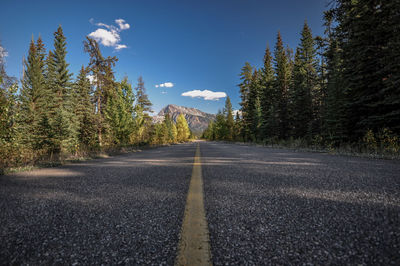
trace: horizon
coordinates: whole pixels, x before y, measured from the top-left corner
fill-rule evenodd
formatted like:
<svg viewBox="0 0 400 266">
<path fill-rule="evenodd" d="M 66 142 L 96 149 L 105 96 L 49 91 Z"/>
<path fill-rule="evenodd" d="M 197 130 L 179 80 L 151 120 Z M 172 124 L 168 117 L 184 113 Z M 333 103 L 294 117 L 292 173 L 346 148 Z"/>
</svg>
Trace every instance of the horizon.
<svg viewBox="0 0 400 266">
<path fill-rule="evenodd" d="M 99 42 L 103 56 L 117 56 L 119 60 L 114 68 L 116 80 L 120 80 L 126 75 L 134 88 L 139 75 L 143 77 L 149 98 L 153 105 L 153 114 L 157 114 L 162 108 L 169 104 L 195 108 L 207 113 L 215 114 L 224 107 L 225 95 L 229 95 L 235 110 L 239 110 L 239 91 L 238 87 L 240 70 L 246 61 L 257 68 L 261 67 L 266 45 L 274 49 L 277 31 L 281 32 L 284 44 L 294 50 L 299 42 L 304 20 L 311 26 L 314 36 L 323 34 L 322 12 L 327 9 L 328 2 L 315 0 L 302 3 L 292 0 L 282 1 L 278 3 L 260 3 L 256 1 L 249 1 L 244 5 L 242 1 L 230 1 L 191 3 L 182 3 L 175 1 L 163 1 L 131 2 L 115 1 L 111 4 L 104 2 L 86 2 L 70 1 L 66 6 L 46 0 L 32 2 L 6 0 L 3 5 L 5 11 L 0 20 L 0 42 L 7 52 L 6 63 L 6 70 L 9 75 L 20 79 L 22 71 L 22 58 L 27 56 L 30 38 L 41 36 L 47 51 L 53 50 L 53 34 L 61 24 L 67 40 L 67 62 L 71 73 L 76 77 L 81 66 L 88 64 L 89 57 L 83 50 L 83 42 L 86 36 L 91 36 Z M 46 5 L 46 15 L 38 18 L 36 14 Z M 58 11 L 61 6 L 64 12 Z"/>
</svg>

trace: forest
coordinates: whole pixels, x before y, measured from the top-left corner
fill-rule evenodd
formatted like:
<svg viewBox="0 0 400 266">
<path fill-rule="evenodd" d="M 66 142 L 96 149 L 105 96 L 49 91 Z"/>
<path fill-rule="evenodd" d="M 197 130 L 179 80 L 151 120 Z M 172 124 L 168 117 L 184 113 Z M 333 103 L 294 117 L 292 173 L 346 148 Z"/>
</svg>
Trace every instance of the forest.
<svg viewBox="0 0 400 266">
<path fill-rule="evenodd" d="M 191 133 L 184 115 L 179 116 L 176 123 L 167 115 L 162 123 L 153 124 L 150 114 L 152 104 L 148 98 L 142 77 L 139 77 L 135 88 L 128 82 L 128 77 L 124 77 L 121 81 L 116 81 L 113 70 L 119 58 L 103 56 L 96 41 L 88 37 L 84 42 L 84 49 L 90 59 L 87 66 L 83 66 L 75 80 L 71 80 L 73 75 L 69 70 L 69 65 L 66 61 L 67 43 L 61 25 L 54 34 L 54 49 L 47 52 L 40 36 L 36 41 L 32 37 L 27 57 L 24 61 L 23 77 L 20 81 L 7 75 L 3 53 L 0 54 L 0 169 L 39 163 L 43 161 L 51 162 L 64 160 L 66 158 L 80 158 L 103 151 L 132 146 L 155 145 L 187 141 Z"/>
<path fill-rule="evenodd" d="M 240 73 L 240 85 L 241 107 L 234 120 L 232 113 L 232 107 L 229 96 L 226 100 L 225 108 L 219 112 L 215 122 L 211 123 L 203 135 L 206 139 L 215 140 L 254 142 L 272 145 L 277 144 L 296 147 L 317 147 L 333 150 L 343 149 L 369 153 L 399 155 L 400 148 L 400 1 L 364 1 L 339 0 L 331 2 L 329 9 L 323 13 L 325 31 L 323 36 L 314 36 L 306 21 L 300 33 L 300 42 L 295 51 L 284 45 L 283 38 L 278 31 L 274 50 L 266 48 L 262 67 L 258 69 L 246 62 Z"/>
</svg>

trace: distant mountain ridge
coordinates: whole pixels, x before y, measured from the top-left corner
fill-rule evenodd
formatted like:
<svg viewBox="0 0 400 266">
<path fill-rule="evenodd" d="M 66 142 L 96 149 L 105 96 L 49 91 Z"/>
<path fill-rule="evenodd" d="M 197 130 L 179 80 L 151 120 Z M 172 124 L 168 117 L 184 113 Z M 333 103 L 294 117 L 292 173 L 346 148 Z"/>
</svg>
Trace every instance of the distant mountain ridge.
<svg viewBox="0 0 400 266">
<path fill-rule="evenodd" d="M 190 129 L 194 134 L 198 135 L 202 133 L 208 126 L 210 122 L 215 120 L 216 116 L 215 114 L 206 113 L 198 109 L 185 107 L 172 104 L 170 104 L 165 107 L 155 116 L 153 116 L 153 123 L 159 123 L 163 121 L 165 114 L 169 114 L 172 119 L 176 122 L 177 118 L 180 114 L 183 114 L 188 123 Z"/>
</svg>

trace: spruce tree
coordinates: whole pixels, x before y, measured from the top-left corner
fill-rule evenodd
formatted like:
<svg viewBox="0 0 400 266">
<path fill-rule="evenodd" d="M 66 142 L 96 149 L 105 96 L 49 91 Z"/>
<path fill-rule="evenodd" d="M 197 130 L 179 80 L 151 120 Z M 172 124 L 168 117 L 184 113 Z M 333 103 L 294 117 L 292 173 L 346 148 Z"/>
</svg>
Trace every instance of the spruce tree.
<svg viewBox="0 0 400 266">
<path fill-rule="evenodd" d="M 250 86 L 252 78 L 253 70 L 252 66 L 247 62 L 246 62 L 244 66 L 241 70 L 240 76 L 241 82 L 239 85 L 240 91 L 241 103 L 240 101 L 242 116 L 242 123 L 241 132 L 242 138 L 243 140 L 247 140 L 250 135 L 250 131 L 248 121 L 248 102 L 249 98 Z"/>
<path fill-rule="evenodd" d="M 337 32 L 340 50 L 342 48 L 343 81 L 349 105 L 348 115 L 349 121 L 347 127 L 349 138 L 353 141 L 357 141 L 369 130 L 378 131 L 385 127 L 399 132 L 400 113 L 399 106 L 400 101 L 398 81 L 399 75 L 398 50 L 400 41 L 397 33 L 399 18 L 398 11 L 400 7 L 399 1 L 360 1 L 338 0 L 333 11 L 337 25 L 335 29 Z"/>
<path fill-rule="evenodd" d="M 311 137 L 319 133 L 319 128 L 321 99 L 320 88 L 318 85 L 317 73 L 316 69 L 317 67 L 316 52 L 314 42 L 311 31 L 306 22 L 304 24 L 301 34 L 301 41 L 299 46 L 296 51 L 293 72 L 293 80 L 291 92 L 291 117 L 293 125 L 293 132 L 295 137 L 300 138 Z"/>
<path fill-rule="evenodd" d="M 146 90 L 144 86 L 144 82 L 142 77 L 141 75 L 138 79 L 137 87 L 135 88 L 136 90 L 136 96 L 137 102 L 144 112 L 151 112 L 151 108 L 152 104 L 148 98 L 148 95 L 146 94 Z"/>
<path fill-rule="evenodd" d="M 274 87 L 274 92 L 276 103 L 274 107 L 274 112 L 276 112 L 278 120 L 278 138 L 284 139 L 288 137 L 289 129 L 288 102 L 288 96 L 291 78 L 291 73 L 290 58 L 287 51 L 284 48 L 280 32 L 278 32 L 274 55 L 274 64 L 276 76 Z"/>
<path fill-rule="evenodd" d="M 24 62 L 24 69 L 22 81 L 21 80 L 22 86 L 20 94 L 20 108 L 19 123 L 21 135 L 23 136 L 23 143 L 29 147 L 38 147 L 38 137 L 43 130 L 38 129 L 42 126 L 38 121 L 42 121 L 41 116 L 45 112 L 45 106 L 46 104 L 45 99 L 45 87 L 44 70 L 45 66 L 44 57 L 44 45 L 39 36 L 36 45 L 32 37 L 27 58 Z"/>
<path fill-rule="evenodd" d="M 253 142 L 259 140 L 260 135 L 261 119 L 261 108 L 260 101 L 261 93 L 260 78 L 259 71 L 255 68 L 250 85 L 250 89 L 248 99 L 248 112 L 245 123 L 249 126 L 250 138 Z"/>
<path fill-rule="evenodd" d="M 77 123 L 78 142 L 81 149 L 86 150 L 97 145 L 97 134 L 95 125 L 94 108 L 92 101 L 92 87 L 89 80 L 86 76 L 87 74 L 86 69 L 82 66 L 78 76 L 74 85 L 74 91 L 75 98 L 74 109 L 74 113 Z"/>
<path fill-rule="evenodd" d="M 227 133 L 225 137 L 226 140 L 231 141 L 234 139 L 234 122 L 232 106 L 229 95 L 227 96 L 225 104 L 224 112 L 226 117 L 226 125 Z"/>
<path fill-rule="evenodd" d="M 348 140 L 348 134 L 347 130 L 348 120 L 348 99 L 345 93 L 345 88 L 343 74 L 343 69 L 342 50 L 340 47 L 339 34 L 336 29 L 332 27 L 334 20 L 334 14 L 333 10 L 324 12 L 324 24 L 326 28 L 325 33 L 327 36 L 327 47 L 324 56 L 327 66 L 326 80 L 327 78 L 326 91 L 323 100 L 324 111 L 322 121 L 323 119 L 323 130 L 322 130 L 324 137 L 329 144 L 338 145 Z"/>
<path fill-rule="evenodd" d="M 264 59 L 263 68 L 261 69 L 260 82 L 260 97 L 261 117 L 261 126 L 260 133 L 262 138 L 266 138 L 271 137 L 277 134 L 276 122 L 274 123 L 275 118 L 274 115 L 276 115 L 272 112 L 275 101 L 276 95 L 274 95 L 274 71 L 272 67 L 272 56 L 269 47 L 268 45 L 265 52 Z"/>
</svg>

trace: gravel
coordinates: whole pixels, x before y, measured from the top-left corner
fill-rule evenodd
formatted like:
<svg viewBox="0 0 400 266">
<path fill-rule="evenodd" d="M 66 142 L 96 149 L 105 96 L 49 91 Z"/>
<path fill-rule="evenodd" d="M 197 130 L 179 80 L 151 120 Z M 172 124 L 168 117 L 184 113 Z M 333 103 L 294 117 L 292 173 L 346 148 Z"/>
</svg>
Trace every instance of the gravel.
<svg viewBox="0 0 400 266">
<path fill-rule="evenodd" d="M 143 151 L 139 153 L 132 153 L 107 159 L 99 159 L 55 168 L 43 169 L 0 177 L 0 264 L 21 264 L 26 265 L 69 264 L 73 265 L 92 264 L 140 264 L 173 265 L 176 255 L 179 236 L 195 150 L 195 144 L 184 144 Z"/>
<path fill-rule="evenodd" d="M 205 204 L 209 228 L 213 261 L 214 265 L 260 265 L 264 264 L 283 265 L 400 265 L 400 161 L 389 161 L 330 155 L 319 153 L 306 153 L 252 146 L 207 142 L 201 144 L 202 163 L 205 195 Z"/>
</svg>

